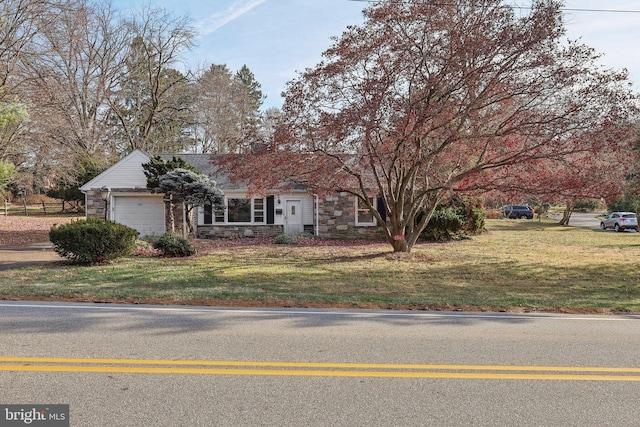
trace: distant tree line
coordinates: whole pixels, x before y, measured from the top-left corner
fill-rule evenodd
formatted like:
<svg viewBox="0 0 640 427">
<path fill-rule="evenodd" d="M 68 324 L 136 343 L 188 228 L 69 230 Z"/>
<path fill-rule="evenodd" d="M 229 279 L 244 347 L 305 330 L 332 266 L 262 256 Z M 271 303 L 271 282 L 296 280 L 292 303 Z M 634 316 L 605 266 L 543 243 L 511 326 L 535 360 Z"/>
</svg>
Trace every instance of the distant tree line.
<svg viewBox="0 0 640 427">
<path fill-rule="evenodd" d="M 238 153 L 247 148 L 250 138 L 271 133 L 272 118 L 278 116 L 277 110 L 261 111 L 264 98 L 260 84 L 246 65 L 234 72 L 223 64 L 213 64 L 202 70 L 181 70 L 182 59 L 193 47 L 197 34 L 188 16 L 176 17 L 162 9 L 146 5 L 125 15 L 106 2 L 87 0 L 0 0 L 0 160 L 14 165 L 20 173 L 15 178 L 22 186 L 38 191 L 43 188 L 54 188 L 64 193 L 134 149 L 141 149 L 151 153 L 197 152 L 202 153 Z"/>
</svg>

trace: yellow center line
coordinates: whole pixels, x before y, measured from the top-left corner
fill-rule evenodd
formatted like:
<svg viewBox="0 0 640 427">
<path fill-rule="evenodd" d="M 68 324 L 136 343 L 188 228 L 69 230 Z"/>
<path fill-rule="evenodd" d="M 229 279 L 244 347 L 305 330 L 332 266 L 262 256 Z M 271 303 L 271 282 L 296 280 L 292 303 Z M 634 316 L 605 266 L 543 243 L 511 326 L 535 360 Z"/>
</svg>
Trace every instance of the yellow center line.
<svg viewBox="0 0 640 427">
<path fill-rule="evenodd" d="M 272 369 L 268 370 L 252 369 L 224 369 L 202 368 L 168 368 L 146 367 L 88 366 L 40 365 L 41 366 L 0 365 L 0 371 L 56 372 L 107 373 L 136 373 L 159 374 L 199 375 L 270 376 L 298 376 L 321 377 L 367 377 L 390 378 L 421 378 L 444 379 L 483 379 L 506 380 L 553 380 L 576 381 L 627 381 L 640 382 L 640 376 L 606 375 L 539 374 L 472 372 L 427 372 L 405 371 L 353 371 Z"/>
<path fill-rule="evenodd" d="M 640 381 L 640 376 L 631 374 L 640 373 L 640 368 L 608 367 L 532 366 L 455 365 L 439 364 L 396 364 L 362 363 L 294 362 L 188 360 L 160 360 L 81 358 L 7 357 L 0 357 L 0 371 L 57 372 L 114 373 L 176 374 L 185 375 L 246 375 L 271 376 L 368 377 L 409 378 L 528 380 L 617 381 Z"/>
<path fill-rule="evenodd" d="M 32 357 L 0 357 L 0 363 L 55 363 L 78 364 L 110 364 L 133 365 L 157 365 L 190 366 L 267 367 L 308 368 L 362 369 L 403 369 L 426 370 L 453 370 L 496 371 L 517 371 L 592 372 L 640 373 L 640 368 L 618 367 L 578 367 L 556 366 L 528 366 L 496 365 L 464 365 L 442 364 L 392 364 L 368 363 L 305 362 L 241 361 L 207 360 L 171 360 L 137 359 L 87 358 L 54 358 Z"/>
</svg>

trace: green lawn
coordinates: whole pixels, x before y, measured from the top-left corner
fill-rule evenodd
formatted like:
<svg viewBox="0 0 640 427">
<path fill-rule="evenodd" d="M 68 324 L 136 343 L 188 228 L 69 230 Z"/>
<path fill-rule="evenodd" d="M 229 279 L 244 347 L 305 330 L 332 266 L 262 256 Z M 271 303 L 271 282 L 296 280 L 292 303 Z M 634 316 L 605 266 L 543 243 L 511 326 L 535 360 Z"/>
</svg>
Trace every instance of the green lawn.
<svg viewBox="0 0 640 427">
<path fill-rule="evenodd" d="M 265 244 L 214 249 L 205 254 L 185 259 L 170 259 L 150 257 L 132 257 L 107 265 L 84 267 L 67 265 L 63 262 L 43 267 L 0 272 L 0 296 L 5 298 L 185 304 L 236 305 L 371 307 L 388 308 L 595 312 L 640 312 L 640 234 L 605 232 L 556 225 L 538 221 L 489 220 L 486 234 L 457 242 L 418 244 L 409 255 L 394 255 L 387 244 L 365 244 L 345 246 L 294 246 Z"/>
</svg>

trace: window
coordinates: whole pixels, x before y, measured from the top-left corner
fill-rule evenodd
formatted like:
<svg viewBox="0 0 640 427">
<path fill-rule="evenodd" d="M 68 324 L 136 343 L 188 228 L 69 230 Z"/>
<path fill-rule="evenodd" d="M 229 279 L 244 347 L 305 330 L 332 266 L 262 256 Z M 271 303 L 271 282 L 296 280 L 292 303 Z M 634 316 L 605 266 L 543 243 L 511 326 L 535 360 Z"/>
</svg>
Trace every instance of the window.
<svg viewBox="0 0 640 427">
<path fill-rule="evenodd" d="M 214 224 L 265 224 L 266 216 L 266 205 L 265 198 L 260 197 L 249 199 L 241 197 L 229 196 L 225 198 L 225 206 L 213 208 L 212 205 L 204 206 L 204 215 L 203 220 L 205 225 Z"/>
<path fill-rule="evenodd" d="M 375 218 L 373 214 L 367 206 L 364 201 L 359 198 L 356 198 L 356 226 L 375 226 L 377 223 Z M 374 207 L 375 205 L 376 199 L 370 196 L 369 201 Z"/>
<path fill-rule="evenodd" d="M 216 223 L 224 223 L 225 221 L 225 214 L 226 210 L 224 206 L 217 206 L 214 210 L 215 215 L 214 219 Z"/>
<path fill-rule="evenodd" d="M 227 222 L 232 223 L 247 223 L 251 222 L 251 202 L 249 199 L 231 198 L 227 198 Z"/>
<path fill-rule="evenodd" d="M 254 198 L 253 201 L 254 205 L 253 222 L 258 223 L 264 223 L 265 221 L 265 204 L 264 199 L 260 198 Z"/>
</svg>

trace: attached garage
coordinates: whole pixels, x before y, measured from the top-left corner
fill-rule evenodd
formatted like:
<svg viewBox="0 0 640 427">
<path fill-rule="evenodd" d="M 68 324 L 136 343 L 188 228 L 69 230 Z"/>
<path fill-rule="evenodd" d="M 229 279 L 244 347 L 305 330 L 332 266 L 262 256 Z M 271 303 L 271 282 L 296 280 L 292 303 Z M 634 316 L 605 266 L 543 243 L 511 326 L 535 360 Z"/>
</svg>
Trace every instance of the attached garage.
<svg viewBox="0 0 640 427">
<path fill-rule="evenodd" d="M 162 235 L 165 231 L 165 213 L 163 197 L 158 195 L 120 195 L 112 193 L 111 204 L 111 219 L 119 223 L 126 225 L 139 231 L 141 236 L 158 235 Z"/>
</svg>

